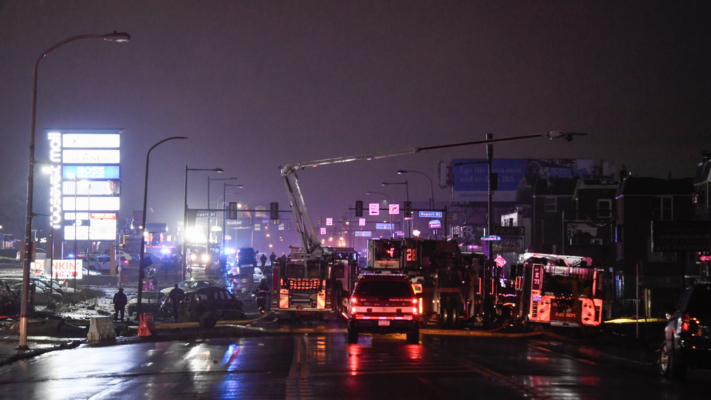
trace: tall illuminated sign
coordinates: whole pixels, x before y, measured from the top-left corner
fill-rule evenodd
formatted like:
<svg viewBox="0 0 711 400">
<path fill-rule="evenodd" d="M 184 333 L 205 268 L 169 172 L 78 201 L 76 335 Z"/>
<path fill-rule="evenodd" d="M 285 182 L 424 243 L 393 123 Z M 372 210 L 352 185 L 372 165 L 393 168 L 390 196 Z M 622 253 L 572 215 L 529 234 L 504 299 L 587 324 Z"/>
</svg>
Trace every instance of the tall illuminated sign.
<svg viewBox="0 0 711 400">
<path fill-rule="evenodd" d="M 50 207 L 51 223 L 53 228 L 57 229 L 61 228 L 62 216 L 62 180 L 61 149 L 62 151 L 61 133 L 57 132 L 49 132 L 48 137 L 50 145 Z"/>
<path fill-rule="evenodd" d="M 68 131 L 55 130 L 47 132 L 50 148 L 51 188 L 50 196 L 52 224 L 53 228 L 63 228 L 64 240 L 112 240 L 116 239 L 117 213 L 120 208 L 120 130 Z"/>
</svg>

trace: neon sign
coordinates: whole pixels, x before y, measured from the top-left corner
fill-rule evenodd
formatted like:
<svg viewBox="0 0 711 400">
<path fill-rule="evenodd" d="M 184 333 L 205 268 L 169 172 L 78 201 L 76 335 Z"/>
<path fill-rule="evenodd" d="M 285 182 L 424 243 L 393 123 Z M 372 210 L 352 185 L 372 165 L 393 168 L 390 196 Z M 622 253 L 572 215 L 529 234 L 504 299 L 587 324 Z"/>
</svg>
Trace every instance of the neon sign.
<svg viewBox="0 0 711 400">
<path fill-rule="evenodd" d="M 62 193 L 61 158 L 61 151 L 62 147 L 61 138 L 61 133 L 55 132 L 48 132 L 48 138 L 50 142 L 50 189 L 50 207 L 51 223 L 54 229 L 57 229 L 61 227 L 62 217 Z"/>
</svg>

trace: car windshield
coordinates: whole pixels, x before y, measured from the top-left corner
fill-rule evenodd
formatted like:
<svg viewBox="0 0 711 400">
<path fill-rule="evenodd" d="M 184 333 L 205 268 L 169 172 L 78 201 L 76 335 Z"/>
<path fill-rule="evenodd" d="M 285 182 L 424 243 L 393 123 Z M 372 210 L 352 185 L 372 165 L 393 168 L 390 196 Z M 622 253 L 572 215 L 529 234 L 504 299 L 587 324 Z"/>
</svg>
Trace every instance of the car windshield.
<svg viewBox="0 0 711 400">
<path fill-rule="evenodd" d="M 409 283 L 404 281 L 364 281 L 357 285 L 356 296 L 388 297 L 410 297 L 415 295 Z"/>
<path fill-rule="evenodd" d="M 695 288 L 687 305 L 687 312 L 694 318 L 702 318 L 704 319 L 711 318 L 711 286 L 700 286 Z"/>
</svg>

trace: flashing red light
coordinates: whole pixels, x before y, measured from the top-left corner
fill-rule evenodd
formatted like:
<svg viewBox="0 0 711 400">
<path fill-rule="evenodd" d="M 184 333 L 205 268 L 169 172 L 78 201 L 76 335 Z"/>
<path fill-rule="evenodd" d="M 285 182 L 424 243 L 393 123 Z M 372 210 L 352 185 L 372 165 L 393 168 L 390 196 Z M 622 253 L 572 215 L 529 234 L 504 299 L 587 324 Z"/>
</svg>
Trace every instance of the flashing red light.
<svg viewBox="0 0 711 400">
<path fill-rule="evenodd" d="M 357 304 L 357 299 L 356 297 L 352 297 L 351 300 L 351 301 L 353 304 Z"/>
<path fill-rule="evenodd" d="M 412 307 L 412 311 L 413 315 L 418 315 L 418 308 L 416 307 Z"/>
<path fill-rule="evenodd" d="M 416 298 L 412 299 L 412 304 L 416 305 L 417 303 L 418 305 L 418 300 L 419 299 Z"/>
<path fill-rule="evenodd" d="M 356 314 L 356 307 L 352 307 L 351 310 L 351 314 Z"/>
<path fill-rule="evenodd" d="M 690 318 L 688 313 L 686 314 L 684 314 L 682 318 L 682 326 L 681 331 L 684 332 L 688 332 L 689 330 L 690 322 Z"/>
<path fill-rule="evenodd" d="M 698 258 L 699 261 L 702 262 L 706 263 L 707 262 L 711 262 L 711 255 L 700 255 Z"/>
</svg>

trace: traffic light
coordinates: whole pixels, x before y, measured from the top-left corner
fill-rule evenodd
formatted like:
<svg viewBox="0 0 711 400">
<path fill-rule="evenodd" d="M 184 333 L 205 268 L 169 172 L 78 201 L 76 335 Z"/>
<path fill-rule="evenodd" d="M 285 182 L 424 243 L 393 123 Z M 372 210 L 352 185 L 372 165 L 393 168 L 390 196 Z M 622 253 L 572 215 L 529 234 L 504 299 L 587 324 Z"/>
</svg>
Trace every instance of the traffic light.
<svg viewBox="0 0 711 400">
<path fill-rule="evenodd" d="M 363 217 L 363 201 L 358 200 L 355 204 L 355 216 L 358 217 Z"/>
<path fill-rule="evenodd" d="M 229 219 L 237 219 L 237 202 L 230 202 L 229 205 Z"/>
<path fill-rule="evenodd" d="M 279 219 L 279 207 L 277 202 L 271 202 L 270 205 L 270 218 L 271 220 L 275 220 Z"/>
<path fill-rule="evenodd" d="M 322 225 L 322 217 L 318 217 L 317 221 L 317 225 L 320 226 Z"/>
<path fill-rule="evenodd" d="M 404 219 L 409 220 L 413 218 L 412 215 L 412 205 L 410 201 L 405 201 L 404 204 Z"/>
</svg>

